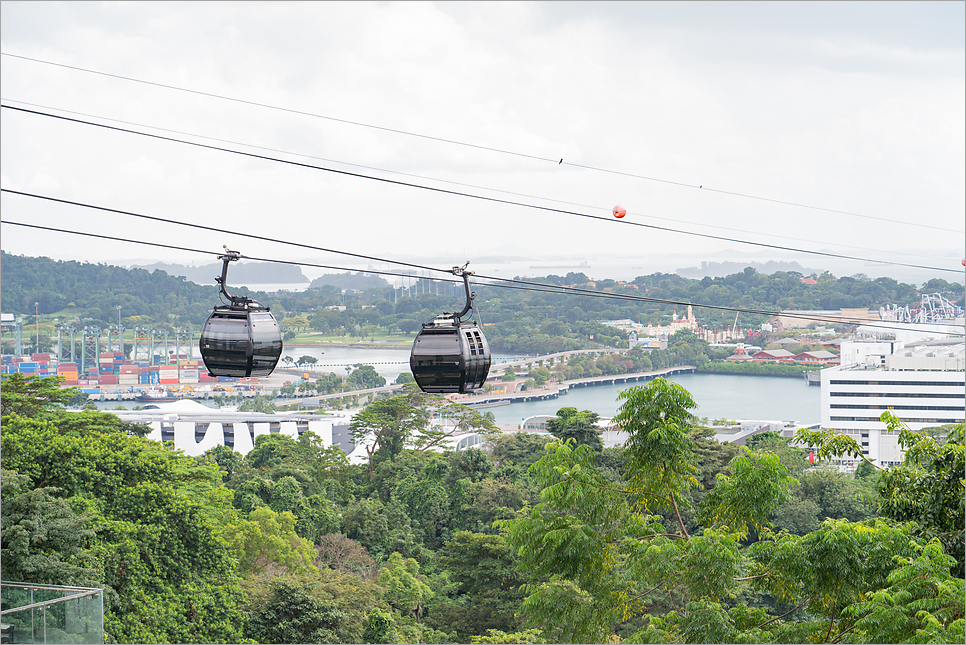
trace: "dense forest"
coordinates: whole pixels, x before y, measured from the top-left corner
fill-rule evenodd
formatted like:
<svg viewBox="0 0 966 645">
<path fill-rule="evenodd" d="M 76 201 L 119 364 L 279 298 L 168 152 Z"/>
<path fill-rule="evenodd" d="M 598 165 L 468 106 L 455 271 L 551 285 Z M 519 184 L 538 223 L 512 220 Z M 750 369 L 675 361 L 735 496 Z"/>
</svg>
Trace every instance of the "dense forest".
<svg viewBox="0 0 966 645">
<path fill-rule="evenodd" d="M 56 380 L 6 376 L 2 388 L 2 579 L 103 587 L 108 642 L 153 643 L 226 642 L 432 643 L 672 642 L 964 642 L 964 442 L 962 425 L 914 433 L 884 414 L 907 451 L 903 465 L 882 470 L 866 462 L 850 477 L 820 464 L 843 453 L 862 459 L 861 447 L 845 437 L 801 430 L 801 449 L 772 432 L 753 437 L 746 448 L 720 442 L 689 413 L 695 404 L 686 389 L 662 379 L 623 391 L 617 423 L 631 435 L 624 447 L 601 448 L 595 413 L 563 407 L 550 425 L 551 436 L 495 433 L 485 415 L 418 392 L 376 400 L 354 417 L 351 430 L 368 457 L 363 464 L 349 464 L 340 449 L 324 445 L 315 434 L 261 436 L 246 457 L 221 446 L 196 459 L 145 437 L 147 427 L 122 422 L 108 412 L 68 411 L 61 404 L 72 396 Z M 442 430 L 429 424 L 431 413 L 489 436 L 481 450 L 439 451 Z"/>
<path fill-rule="evenodd" d="M 914 305 L 921 294 L 938 292 L 962 306 L 965 299 L 962 286 L 936 278 L 918 287 L 888 278 L 868 279 L 860 275 L 836 278 L 827 273 L 814 276 L 816 284 L 803 284 L 801 273 L 781 272 L 764 275 L 749 267 L 728 277 L 695 279 L 660 273 L 639 277 L 627 284 L 605 279 L 593 281 L 581 272 L 534 279 L 552 285 L 576 285 L 591 292 L 587 296 L 476 284 L 475 318 L 483 323 L 493 352 L 540 354 L 584 348 L 626 346 L 627 335 L 598 321 L 628 319 L 645 324 L 668 324 L 674 314 L 684 315 L 687 303 L 695 303 L 694 312 L 701 325 L 730 329 L 735 323 L 734 312 L 717 310 L 699 305 L 769 311 L 789 309 L 822 310 L 856 307 L 877 308 L 887 304 Z M 0 252 L 3 274 L 2 311 L 33 316 L 36 302 L 42 319 L 57 315 L 62 323 L 116 325 L 117 307 L 121 307 L 125 327 L 146 326 L 167 330 L 187 326 L 200 327 L 219 298 L 216 286 L 201 286 L 165 272 L 16 256 Z M 376 276 L 345 274 L 326 279 L 341 284 L 316 284 L 305 292 L 253 293 L 243 288 L 233 289 L 232 294 L 249 295 L 270 306 L 284 326 L 355 338 L 369 337 L 376 330 L 392 334 L 411 334 L 440 312 L 458 310 L 464 302 L 462 284 L 419 279 L 408 290 L 394 289 Z M 767 315 L 742 314 L 739 327 L 756 328 L 768 319 Z M 371 284 L 383 285 L 359 290 L 344 286 Z M 615 298 L 652 298 L 663 302 Z"/>
</svg>

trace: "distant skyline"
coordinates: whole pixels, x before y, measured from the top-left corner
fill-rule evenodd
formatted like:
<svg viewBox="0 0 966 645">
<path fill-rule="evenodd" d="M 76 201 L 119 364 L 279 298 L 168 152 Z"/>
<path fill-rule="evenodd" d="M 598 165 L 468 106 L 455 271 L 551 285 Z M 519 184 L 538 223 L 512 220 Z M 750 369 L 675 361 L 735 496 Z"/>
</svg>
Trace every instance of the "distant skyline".
<svg viewBox="0 0 966 645">
<path fill-rule="evenodd" d="M 590 260 L 603 271 L 641 274 L 700 265 L 700 261 L 789 261 L 842 275 L 889 275 L 917 282 L 926 275 L 962 282 L 966 232 L 966 2 L 547 2 L 535 3 L 153 2 L 124 3 L 4 1 L 0 6 L 1 184 L 7 189 L 223 229 L 226 233 L 203 231 L 4 193 L 1 219 L 202 250 L 204 254 L 3 226 L 0 246 L 5 252 L 91 262 L 207 264 L 225 244 L 245 255 L 359 269 L 371 261 L 239 237 L 232 230 L 382 259 L 468 259 L 507 255 L 534 259 Z M 8 109 L 30 109 L 344 172 L 524 204 L 487 201 L 123 133 Z M 862 258 L 845 260 L 688 235 L 635 224 Z M 941 267 L 940 273 L 867 263 L 864 259 Z M 619 223 L 609 213 L 616 203 L 629 212 Z M 310 279 L 324 269 L 303 268 Z"/>
</svg>

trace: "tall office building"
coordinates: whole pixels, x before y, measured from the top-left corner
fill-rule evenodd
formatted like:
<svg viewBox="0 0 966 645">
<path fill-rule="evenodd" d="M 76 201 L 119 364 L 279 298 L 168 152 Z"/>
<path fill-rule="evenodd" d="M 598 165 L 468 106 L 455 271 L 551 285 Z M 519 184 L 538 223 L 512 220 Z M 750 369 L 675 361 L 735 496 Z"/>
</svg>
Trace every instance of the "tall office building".
<svg viewBox="0 0 966 645">
<path fill-rule="evenodd" d="M 883 411 L 890 410 L 913 430 L 966 422 L 966 349 L 961 326 L 948 328 L 942 333 L 919 330 L 905 326 L 890 340 L 843 341 L 841 353 L 842 365 L 821 371 L 822 426 L 852 436 L 862 447 L 864 455 L 879 466 L 886 467 L 902 463 L 902 451 L 898 444 L 898 433 L 888 430 L 880 418 Z M 854 470 L 859 460 L 843 459 L 836 464 L 844 470 Z"/>
</svg>

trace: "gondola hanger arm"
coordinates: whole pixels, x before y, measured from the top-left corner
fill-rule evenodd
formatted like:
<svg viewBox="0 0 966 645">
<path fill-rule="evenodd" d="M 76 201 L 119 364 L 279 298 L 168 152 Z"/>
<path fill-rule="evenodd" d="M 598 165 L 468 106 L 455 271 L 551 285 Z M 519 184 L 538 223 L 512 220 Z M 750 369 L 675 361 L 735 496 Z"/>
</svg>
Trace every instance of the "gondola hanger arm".
<svg viewBox="0 0 966 645">
<path fill-rule="evenodd" d="M 467 271 L 469 261 L 462 267 L 455 267 L 452 269 L 452 273 L 463 278 L 466 296 L 466 302 L 464 307 L 460 312 L 452 314 L 457 324 L 462 317 L 472 308 L 472 302 L 476 294 L 470 292 L 469 281 L 469 276 L 475 273 Z"/>
<path fill-rule="evenodd" d="M 224 262 L 221 276 L 215 278 L 220 287 L 221 293 L 230 301 L 233 306 L 243 306 L 253 302 L 248 298 L 243 296 L 239 297 L 230 295 L 226 290 L 226 286 L 228 267 L 230 262 L 239 260 L 241 256 L 239 252 L 228 249 L 227 245 L 223 245 L 225 253 L 216 257 Z"/>
</svg>

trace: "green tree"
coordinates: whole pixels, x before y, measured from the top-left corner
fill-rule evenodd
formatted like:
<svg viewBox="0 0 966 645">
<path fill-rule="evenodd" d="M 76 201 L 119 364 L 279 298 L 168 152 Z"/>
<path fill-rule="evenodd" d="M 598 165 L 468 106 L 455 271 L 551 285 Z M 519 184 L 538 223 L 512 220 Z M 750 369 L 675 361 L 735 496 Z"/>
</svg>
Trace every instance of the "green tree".
<svg viewBox="0 0 966 645">
<path fill-rule="evenodd" d="M 916 555 L 912 557 L 896 557 L 898 565 L 886 578 L 887 587 L 864 595 L 861 600 L 845 608 L 842 614 L 854 620 L 854 634 L 857 642 L 896 643 L 916 642 L 957 643 L 962 641 L 966 627 L 964 620 L 964 579 L 951 576 L 949 572 L 955 565 L 955 559 L 943 553 L 942 545 L 936 538 L 925 545 L 914 543 Z"/>
<path fill-rule="evenodd" d="M 285 579 L 276 579 L 272 584 L 272 594 L 267 603 L 253 613 L 246 628 L 246 635 L 260 643 L 331 643 L 340 642 L 338 633 L 347 619 L 347 615 L 332 602 L 327 602 L 312 596 L 307 586 Z"/>
<path fill-rule="evenodd" d="M 91 567 L 93 559 L 87 548 L 94 533 L 89 527 L 90 519 L 87 515 L 75 513 L 66 500 L 55 497 L 58 488 L 29 488 L 29 478 L 11 470 L 4 470 L 0 472 L 2 519 L 0 523 L 0 568 L 3 580 L 31 583 L 82 586 L 92 584 L 96 573 Z"/>
<path fill-rule="evenodd" d="M 450 520 L 450 501 L 447 489 L 437 473 L 428 472 L 420 479 L 410 476 L 398 483 L 393 494 L 393 498 L 405 505 L 408 515 L 423 531 L 425 544 L 432 549 L 438 548 L 444 532 Z M 427 467 L 427 471 L 433 470 Z"/>
<path fill-rule="evenodd" d="M 62 389 L 58 386 L 65 380 L 60 377 L 48 377 L 42 378 L 20 374 L 11 374 L 0 377 L 0 394 L 0 416 L 4 417 L 13 414 L 23 417 L 36 417 L 49 410 L 56 405 L 64 406 L 70 402 L 80 390 L 76 388 L 70 388 Z"/>
<path fill-rule="evenodd" d="M 316 554 L 310 543 L 296 534 L 295 527 L 297 519 L 289 510 L 278 514 L 270 508 L 262 506 L 250 512 L 247 519 L 240 519 L 221 528 L 221 535 L 236 559 L 239 572 L 254 576 L 272 563 L 283 566 L 293 572 L 310 570 Z"/>
<path fill-rule="evenodd" d="M 638 386 L 622 390 L 618 396 L 624 400 L 613 423 L 630 435 L 625 445 L 631 456 L 627 466 L 632 485 L 645 496 L 642 504 L 645 509 L 673 508 L 682 532 L 688 536 L 680 513 L 679 500 L 684 492 L 699 485 L 694 475 L 697 470 L 693 462 L 694 446 L 686 431 L 695 418 L 689 411 L 697 406 L 687 389 L 658 377 L 643 387 Z"/>
<path fill-rule="evenodd" d="M 602 642 L 628 621 L 640 629 L 626 638 L 632 642 L 811 642 L 841 640 L 855 629 L 855 619 L 843 610 L 887 585 L 886 577 L 895 567 L 896 557 L 911 557 L 910 534 L 914 527 L 875 519 L 859 523 L 829 519 L 804 537 L 772 531 L 768 518 L 787 499 L 795 482 L 777 455 L 741 450 L 720 474 L 699 507 L 703 530 L 689 532 L 682 517 L 691 499 L 685 493 L 696 486 L 694 458 L 697 446 L 689 418 L 693 400 L 678 386 L 657 380 L 626 394 L 617 421 L 630 435 L 625 450 L 628 457 L 622 477 L 608 479 L 595 464 L 596 453 L 586 446 L 554 441 L 529 471 L 540 491 L 540 502 L 512 519 L 497 522 L 526 572 L 542 581 L 529 585 L 519 614 L 543 629 L 544 638 L 574 642 Z M 760 594 L 777 613 L 734 602 L 748 591 Z M 805 610 L 804 618 L 786 619 L 797 610 Z"/>
<path fill-rule="evenodd" d="M 398 635 L 396 632 L 395 622 L 391 613 L 375 608 L 369 614 L 363 636 L 363 642 L 375 644 L 394 643 L 398 642 Z"/>
<path fill-rule="evenodd" d="M 441 552 L 440 561 L 457 587 L 451 597 L 435 598 L 432 602 L 427 622 L 444 631 L 455 631 L 463 643 L 473 636 L 491 630 L 513 631 L 518 625 L 514 614 L 525 596 L 522 586 L 528 579 L 516 570 L 517 563 L 505 538 L 497 534 L 485 534 L 456 531 Z"/>
<path fill-rule="evenodd" d="M 349 376 L 348 381 L 354 389 L 367 389 L 383 387 L 386 383 L 386 379 L 378 374 L 373 366 L 367 365 L 354 365 L 355 368 Z"/>
<path fill-rule="evenodd" d="M 421 578 L 419 574 L 419 566 L 415 559 L 405 558 L 396 551 L 390 555 L 385 567 L 381 571 L 379 577 L 379 584 L 386 588 L 386 598 L 390 604 L 400 611 L 404 616 L 414 615 L 418 623 L 426 602 L 433 594 L 430 588 Z"/>
<path fill-rule="evenodd" d="M 242 468 L 244 461 L 244 456 L 225 445 L 220 445 L 206 451 L 199 459 L 205 462 L 211 462 L 216 464 L 221 468 L 223 481 L 227 483 Z"/>
<path fill-rule="evenodd" d="M 111 638 L 125 642 L 198 642 L 237 641 L 242 637 L 241 594 L 233 560 L 217 536 L 217 528 L 236 517 L 217 465 L 202 463 L 147 439 L 129 436 L 111 414 L 65 412 L 53 406 L 39 409 L 34 419 L 11 414 L 3 418 L 2 447 L 4 466 L 28 478 L 18 485 L 22 493 L 11 497 L 9 502 L 28 503 L 25 508 L 7 507 L 22 518 L 15 523 L 26 530 L 31 512 L 52 513 L 51 522 L 44 521 L 40 531 L 10 532 L 3 567 L 18 571 L 36 567 L 35 555 L 46 555 L 49 563 L 80 564 L 73 556 L 79 539 L 88 539 L 84 554 L 92 557 L 88 566 L 96 572 L 93 584 L 106 589 L 105 628 Z M 93 536 L 86 538 L 80 525 L 72 539 L 66 535 L 67 528 L 77 522 L 63 513 L 64 507 L 51 498 L 64 499 L 78 516 L 87 516 Z M 16 561 L 20 540 L 28 536 L 45 550 L 29 552 L 27 560 Z M 45 526 L 54 529 L 63 537 L 55 542 L 45 541 Z M 5 386 L 4 397 L 14 392 Z"/>
<path fill-rule="evenodd" d="M 261 435 L 256 438 L 254 448 L 245 457 L 245 463 L 248 467 L 259 470 L 271 469 L 285 462 L 291 462 L 296 458 L 298 446 L 297 441 L 291 437 L 278 433 Z"/>
<path fill-rule="evenodd" d="M 963 493 L 966 488 L 963 473 L 966 468 L 966 449 L 964 445 L 964 423 L 953 426 L 944 440 L 910 430 L 898 417 L 887 411 L 882 413 L 881 420 L 889 430 L 899 433 L 899 445 L 907 451 L 901 465 L 883 469 L 868 460 L 854 438 L 830 430 L 812 431 L 803 428 L 796 432 L 795 440 L 814 448 L 818 459 L 825 460 L 846 455 L 863 460 L 878 471 L 879 512 L 882 516 L 905 522 L 912 521 L 918 525 L 917 536 L 923 539 L 939 538 L 947 552 L 957 560 L 960 578 L 964 576 L 964 539 L 966 510 Z"/>
<path fill-rule="evenodd" d="M 294 514 L 299 510 L 304 498 L 301 485 L 293 476 L 287 476 L 280 479 L 272 486 L 270 499 L 268 504 L 269 508 L 277 513 L 281 513 L 288 511 Z"/>
<path fill-rule="evenodd" d="M 381 450 L 389 460 L 400 453 L 411 436 L 424 430 L 428 424 L 425 416 L 412 404 L 407 396 L 399 396 L 377 401 L 367 406 L 353 418 L 350 424 L 350 433 L 356 446 L 363 446 L 368 456 L 370 481 L 372 479 L 375 454 Z"/>
<path fill-rule="evenodd" d="M 536 629 L 530 629 L 519 632 L 508 633 L 497 629 L 488 629 L 485 635 L 475 635 L 470 639 L 470 643 L 475 644 L 541 644 L 548 642 L 540 636 L 540 630 Z"/>
<path fill-rule="evenodd" d="M 557 410 L 556 417 L 547 421 L 547 430 L 554 436 L 561 440 L 573 439 L 579 445 L 587 445 L 599 452 L 603 449 L 603 444 L 600 438 L 599 414 L 588 410 L 578 412 L 575 407 L 564 407 Z"/>
<path fill-rule="evenodd" d="M 346 536 L 358 542 L 376 557 L 384 558 L 395 550 L 408 557 L 419 554 L 421 549 L 417 542 L 416 534 L 412 527 L 412 523 L 398 499 L 386 505 L 378 499 L 359 499 L 346 507 L 342 514 L 343 525 Z"/>
<path fill-rule="evenodd" d="M 755 563 L 750 572 L 753 587 L 797 608 L 805 607 L 811 615 L 824 618 L 813 626 L 820 627 L 825 641 L 854 628 L 854 623 L 849 614 L 843 613 L 844 608 L 862 600 L 869 594 L 886 586 L 888 575 L 894 567 L 896 557 L 908 557 L 914 553 L 910 538 L 910 526 L 897 526 L 881 519 L 858 523 L 828 519 L 815 531 L 800 537 L 787 534 L 766 534 L 750 548 L 750 555 Z"/>
<path fill-rule="evenodd" d="M 448 447 L 445 442 L 452 437 L 472 432 L 482 436 L 498 435 L 499 430 L 490 417 L 486 417 L 478 411 L 440 396 L 423 396 L 416 394 L 415 401 L 446 425 L 428 424 L 409 437 L 408 446 L 418 452 L 426 452 L 441 446 Z"/>
<path fill-rule="evenodd" d="M 789 487 L 798 483 L 795 479 L 786 476 L 787 470 L 781 463 L 777 455 L 744 451 L 729 463 L 731 475 L 717 474 L 717 483 L 705 499 L 702 510 L 703 521 L 710 525 L 727 527 L 744 537 L 750 530 L 759 531 L 769 526 L 769 516 L 785 501 L 790 497 Z"/>
<path fill-rule="evenodd" d="M 293 328 L 297 330 L 304 330 L 309 326 L 310 322 L 305 316 L 298 315 L 282 319 L 282 326 Z"/>
<path fill-rule="evenodd" d="M 964 443 L 964 424 L 955 425 L 946 437 L 940 440 L 911 431 L 899 418 L 887 411 L 881 416 L 891 431 L 899 431 L 899 444 L 906 451 L 902 465 L 886 469 L 879 478 L 880 514 L 898 521 L 914 521 L 920 528 L 917 534 L 926 541 L 934 537 L 939 539 L 947 553 L 957 560 L 958 577 L 963 578 L 966 571 L 964 556 L 964 539 L 966 518 L 964 473 L 966 469 L 966 447 Z"/>
</svg>

